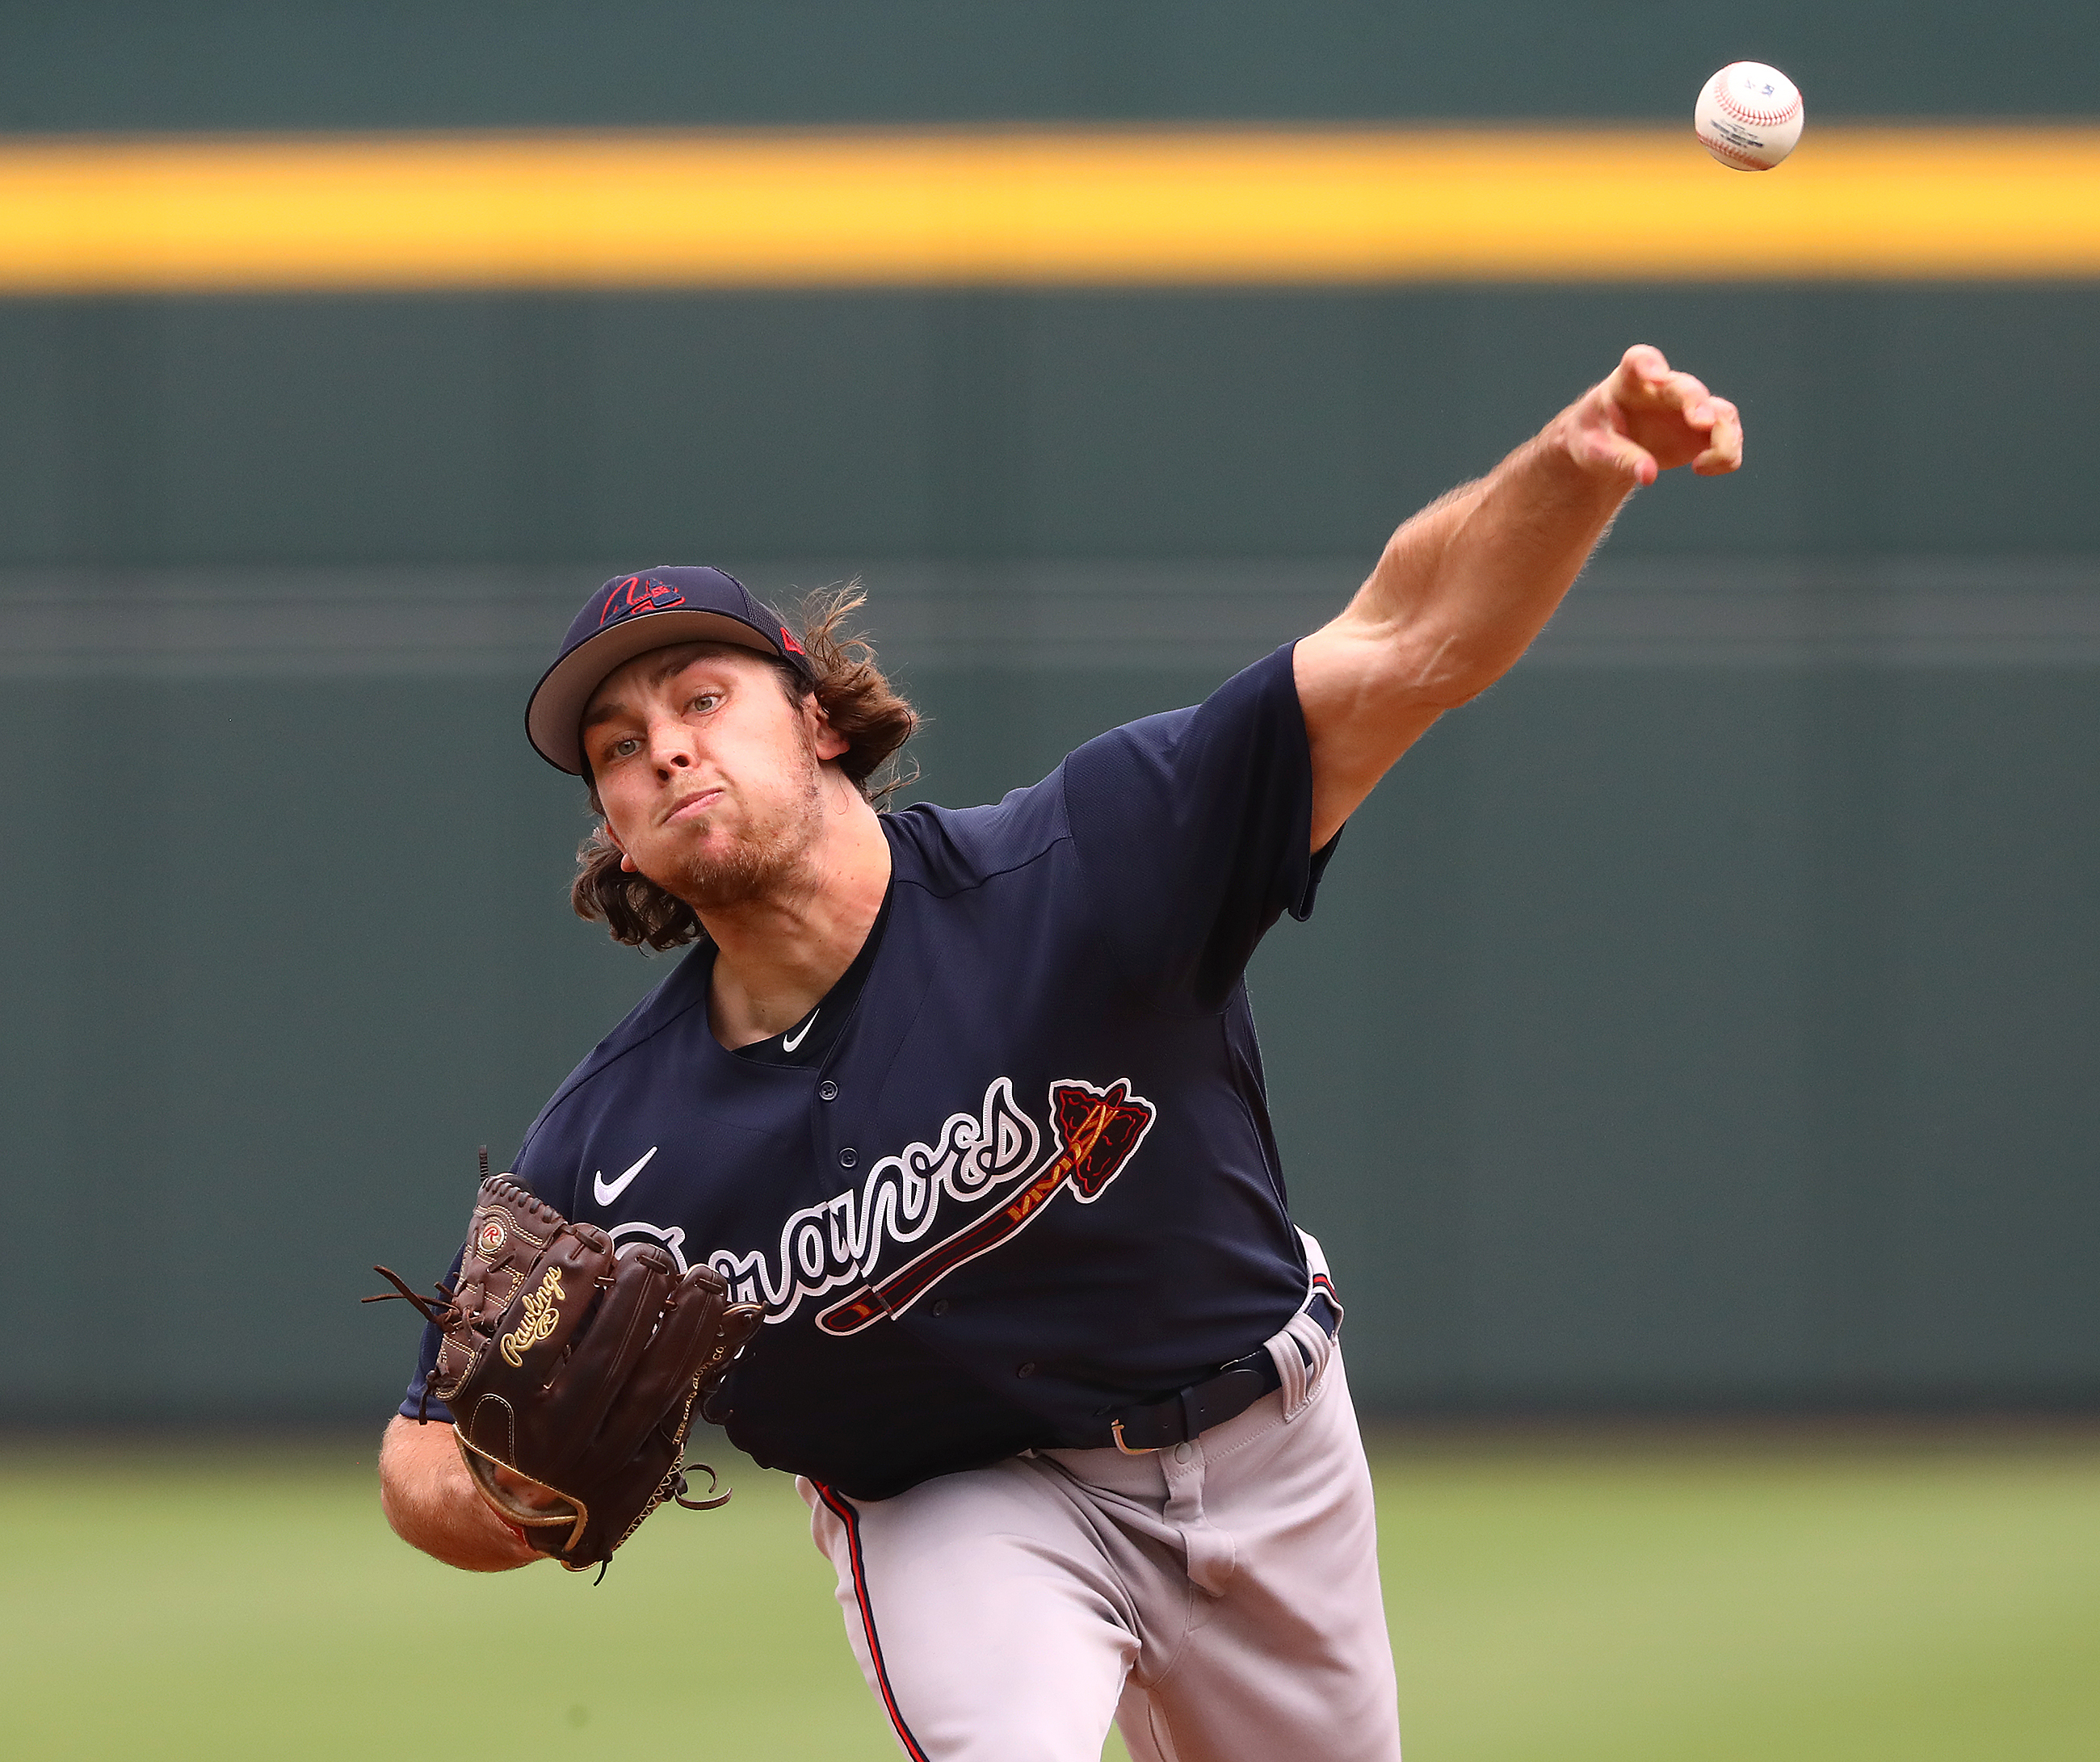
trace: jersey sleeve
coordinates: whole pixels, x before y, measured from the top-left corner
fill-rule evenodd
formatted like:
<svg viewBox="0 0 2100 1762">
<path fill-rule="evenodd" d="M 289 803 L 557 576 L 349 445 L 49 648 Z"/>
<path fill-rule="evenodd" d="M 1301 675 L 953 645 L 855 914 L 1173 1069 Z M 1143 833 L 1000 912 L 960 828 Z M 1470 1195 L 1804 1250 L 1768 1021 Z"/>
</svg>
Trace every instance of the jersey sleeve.
<svg viewBox="0 0 2100 1762">
<path fill-rule="evenodd" d="M 1162 1003 L 1214 1010 L 1224 1006 L 1261 937 L 1284 912 L 1306 918 L 1335 841 L 1316 854 L 1309 848 L 1312 795 L 1309 747 L 1293 672 L 1291 645 L 1229 679 L 1199 706 L 1145 719 L 1111 731 L 1073 751 L 1064 765 L 1066 820 L 1099 928 L 1123 971 Z"/>
</svg>

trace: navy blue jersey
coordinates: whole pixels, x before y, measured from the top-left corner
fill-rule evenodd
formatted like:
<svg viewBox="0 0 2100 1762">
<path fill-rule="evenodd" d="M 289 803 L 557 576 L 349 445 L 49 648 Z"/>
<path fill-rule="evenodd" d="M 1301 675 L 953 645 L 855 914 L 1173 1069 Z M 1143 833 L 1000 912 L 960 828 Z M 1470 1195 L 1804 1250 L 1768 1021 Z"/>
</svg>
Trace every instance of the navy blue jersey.
<svg viewBox="0 0 2100 1762">
<path fill-rule="evenodd" d="M 711 1410 L 752 1457 L 871 1499 L 1030 1447 L 1106 1445 L 1106 1412 L 1196 1382 L 1275 1333 L 1307 1295 L 1304 1256 L 1288 1213 L 1242 971 L 1260 936 L 1283 911 L 1306 917 L 1326 856 L 1309 852 L 1311 774 L 1289 647 L 1232 678 L 1200 707 L 1145 719 L 1084 744 L 1043 782 L 977 809 L 916 807 L 884 817 L 893 871 L 879 941 L 813 1066 L 738 1057 L 713 1039 L 707 1007 L 713 947 L 700 945 L 565 1081 L 526 1137 L 516 1176 L 567 1216 L 712 1265 L 768 1319 Z"/>
</svg>

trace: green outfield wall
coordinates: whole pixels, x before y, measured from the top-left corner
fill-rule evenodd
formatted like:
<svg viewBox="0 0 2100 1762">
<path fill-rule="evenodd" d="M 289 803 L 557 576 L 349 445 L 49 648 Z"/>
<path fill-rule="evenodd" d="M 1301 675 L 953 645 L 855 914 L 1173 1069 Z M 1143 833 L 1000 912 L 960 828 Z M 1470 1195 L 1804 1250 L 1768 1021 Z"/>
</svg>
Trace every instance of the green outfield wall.
<svg viewBox="0 0 2100 1762">
<path fill-rule="evenodd" d="M 2076 806 L 2100 762 L 2092 636 L 2083 666 L 1983 661 L 1931 646 L 1804 638 L 1769 602 L 1802 590 L 1754 584 L 1716 595 L 1780 643 L 1723 636 L 1652 656 L 1604 628 L 1554 650 L 1430 738 L 1351 828 L 1314 920 L 1280 928 L 1257 962 L 1254 988 L 1295 1209 L 1329 1245 L 1348 1300 L 1359 1390 L 1379 1407 L 1753 1406 L 2083 1402 L 2096 1391 L 2093 876 L 2100 839 Z M 354 671 L 295 631 L 239 678 L 139 672 L 11 679 L 3 713 L 18 764 L 7 783 L 7 1151 L 29 1255 L 0 1291 L 11 1411 L 48 1419 L 349 1415 L 383 1401 L 413 1331 L 395 1310 L 358 1310 L 373 1259 L 435 1275 L 459 1230 L 478 1141 L 505 1153 L 567 1065 L 662 969 L 564 915 L 565 854 L 582 826 L 575 789 L 524 751 L 514 729 L 525 669 L 430 645 Z M 1142 573 L 1040 584 L 1035 614 L 1084 633 L 1023 664 L 956 637 L 895 646 L 934 722 L 924 742 L 929 792 L 971 800 L 1034 776 L 1089 730 L 1196 694 L 1316 594 L 1213 593 Z M 386 604 L 388 616 L 517 632 L 559 619 L 558 598 L 434 578 Z M 1151 636 L 1118 667 L 1098 665 L 1098 619 L 1132 601 L 1154 630 L 1203 622 L 1193 666 Z M 1589 608 L 1637 610 L 1656 582 L 1599 572 Z M 946 619 L 944 588 L 907 606 L 922 629 Z M 196 599 L 159 610 L 179 638 Z"/>
<path fill-rule="evenodd" d="M 1732 59 L 1766 59 L 1795 76 L 1815 117 L 2089 116 L 2100 18 L 2070 0 L 2022 0 L 1987 8 L 1956 0 L 1774 0 L 1749 19 L 1736 7 L 1665 0 L 1507 0 L 1489 10 L 1402 0 L 430 0 L 414 8 L 362 0 L 289 7 L 258 0 L 78 0 L 62 8 L 22 5 L 7 7 L 8 55 L 0 59 L 0 128 L 37 131 L 1107 120 L 1686 117 L 1700 80 Z"/>
<path fill-rule="evenodd" d="M 1743 403 L 1751 447 L 1740 479 L 1666 482 L 1636 499 L 1564 614 L 1515 675 L 1413 752 L 1350 827 L 1312 922 L 1279 928 L 1255 962 L 1254 992 L 1295 1205 L 1337 1265 L 1359 1395 L 1388 1410 L 2091 1404 L 2100 1399 L 2100 509 L 2089 413 L 2100 390 L 2100 302 L 2090 284 L 152 297 L 0 301 L 0 1159 L 29 1252 L 0 1283 L 0 1399 L 25 1422 L 338 1419 L 385 1412 L 413 1340 L 401 1313 L 357 1309 L 373 1260 L 435 1275 L 457 1236 L 479 1142 L 506 1156 L 553 1084 L 663 970 L 566 914 L 580 800 L 521 740 L 521 702 L 576 603 L 615 568 L 713 560 L 771 597 L 859 575 L 882 650 L 928 711 L 919 795 L 960 804 L 1032 780 L 1100 728 L 1182 702 L 1334 613 L 1400 516 L 1498 458 L 1637 340 L 1653 341 Z M 1789 66 L 1820 117 L 2085 116 L 2100 27 L 2072 8 L 1776 7 L 1754 36 L 1718 7 L 1507 6 L 1488 19 L 1394 6 L 942 5 L 889 6 L 84 7 L 11 13 L 0 131 L 1198 119 L 1656 118 L 1685 111 L 1699 76 L 1743 54 Z"/>
</svg>

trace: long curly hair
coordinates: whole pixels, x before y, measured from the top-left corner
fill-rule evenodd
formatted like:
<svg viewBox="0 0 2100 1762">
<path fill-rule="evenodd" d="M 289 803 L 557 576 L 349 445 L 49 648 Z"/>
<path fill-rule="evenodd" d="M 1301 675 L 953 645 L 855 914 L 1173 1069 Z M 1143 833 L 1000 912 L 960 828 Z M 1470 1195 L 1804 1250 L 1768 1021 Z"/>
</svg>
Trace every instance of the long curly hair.
<svg viewBox="0 0 2100 1762">
<path fill-rule="evenodd" d="M 881 672 L 871 642 L 845 629 L 848 619 L 867 602 L 858 582 L 807 596 L 799 608 L 800 639 L 816 677 L 812 686 L 784 661 L 774 663 L 792 703 L 814 695 L 832 728 L 848 741 L 848 750 L 832 762 L 880 811 L 898 788 L 914 780 L 916 769 L 900 768 L 897 755 L 918 725 L 918 713 Z M 589 808 L 596 821 L 578 850 L 578 870 L 571 888 L 571 905 L 580 918 L 605 923 L 613 940 L 660 953 L 702 938 L 705 932 L 694 909 L 645 875 L 620 869 L 621 853 L 610 837 L 598 793 L 586 773 Z"/>
</svg>

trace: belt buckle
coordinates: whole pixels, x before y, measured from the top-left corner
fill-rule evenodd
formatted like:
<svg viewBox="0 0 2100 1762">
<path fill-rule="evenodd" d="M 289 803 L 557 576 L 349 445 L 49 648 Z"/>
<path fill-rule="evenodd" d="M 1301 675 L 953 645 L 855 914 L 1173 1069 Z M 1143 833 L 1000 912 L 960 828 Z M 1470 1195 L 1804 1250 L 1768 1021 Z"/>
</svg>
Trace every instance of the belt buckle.
<svg viewBox="0 0 2100 1762">
<path fill-rule="evenodd" d="M 1158 1453 L 1158 1447 L 1140 1448 L 1127 1446 L 1124 1442 L 1123 1434 L 1123 1421 L 1118 1420 L 1111 1422 L 1111 1430 L 1115 1448 L 1121 1453 L 1127 1456 L 1141 1456 L 1145 1455 Z"/>
</svg>

